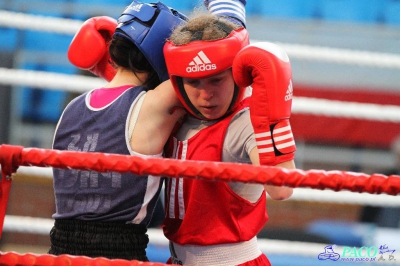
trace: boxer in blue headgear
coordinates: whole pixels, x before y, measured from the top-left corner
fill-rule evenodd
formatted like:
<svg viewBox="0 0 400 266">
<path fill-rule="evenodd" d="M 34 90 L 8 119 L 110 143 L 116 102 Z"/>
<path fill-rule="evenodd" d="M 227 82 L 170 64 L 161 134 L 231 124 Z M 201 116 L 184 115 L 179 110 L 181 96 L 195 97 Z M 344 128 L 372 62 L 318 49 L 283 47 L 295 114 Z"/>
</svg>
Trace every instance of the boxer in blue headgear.
<svg viewBox="0 0 400 266">
<path fill-rule="evenodd" d="M 137 49 L 131 57 L 134 62 L 121 62 L 120 66 L 129 68 L 131 63 L 138 70 L 143 70 L 142 63 L 151 67 L 146 69 L 156 73 L 158 77 L 158 83 L 148 87 L 152 89 L 161 81 L 165 81 L 168 77 L 162 49 L 167 39 L 174 28 L 188 19 L 183 14 L 167 6 L 160 2 L 153 4 L 144 3 L 137 1 L 133 1 L 124 11 L 117 21 L 114 19 L 106 16 L 94 17 L 87 20 L 76 34 L 70 45 L 68 52 L 68 57 L 71 63 L 77 67 L 82 69 L 91 71 L 92 73 L 109 81 L 114 77 L 116 71 L 110 62 L 115 60 L 111 56 L 120 57 L 118 44 L 122 42 L 125 47 L 124 50 L 131 49 Z M 135 57 L 137 55 L 145 60 L 144 62 Z M 121 41 L 121 37 L 130 41 Z M 129 42 L 135 44 L 130 46 Z"/>
<path fill-rule="evenodd" d="M 162 157 L 163 148 L 175 124 L 184 113 L 184 109 L 179 109 L 171 114 L 170 108 L 180 104 L 169 80 L 162 83 L 168 77 L 162 51 L 165 41 L 175 26 L 185 21 L 185 17 L 161 3 L 147 4 L 135 1 L 125 9 L 118 21 L 108 17 L 94 17 L 85 22 L 74 37 L 69 48 L 68 57 L 74 65 L 91 71 L 109 81 L 104 87 L 92 90 L 79 96 L 69 103 L 58 123 L 53 144 L 54 149 L 134 155 L 144 157 Z M 70 169 L 54 169 L 54 187 L 56 203 L 55 224 L 50 234 L 51 246 L 49 253 L 57 255 L 65 254 L 147 261 L 146 248 L 149 240 L 146 232 L 159 196 L 163 180 L 153 176 L 141 176 L 129 173 L 102 173 L 90 171 L 78 171 Z"/>
<path fill-rule="evenodd" d="M 159 76 L 160 81 L 164 81 L 168 79 L 168 75 L 163 53 L 162 49 L 159 47 L 163 47 L 167 39 L 174 28 L 188 19 L 185 16 L 177 11 L 168 7 L 160 2 L 153 4 L 146 4 L 134 1 L 126 9 L 118 19 L 118 24 L 115 35 L 120 35 L 128 37 L 139 49 L 149 61 Z"/>
</svg>

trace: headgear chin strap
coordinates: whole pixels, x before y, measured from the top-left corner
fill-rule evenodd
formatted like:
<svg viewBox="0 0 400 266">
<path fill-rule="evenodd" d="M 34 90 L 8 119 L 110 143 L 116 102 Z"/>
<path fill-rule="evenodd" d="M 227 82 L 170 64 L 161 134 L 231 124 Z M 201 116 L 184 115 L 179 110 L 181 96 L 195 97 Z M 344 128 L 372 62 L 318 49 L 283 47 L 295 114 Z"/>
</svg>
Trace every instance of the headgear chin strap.
<svg viewBox="0 0 400 266">
<path fill-rule="evenodd" d="M 207 120 L 194 106 L 189 99 L 184 88 L 182 78 L 205 78 L 214 75 L 232 67 L 233 61 L 236 55 L 241 49 L 249 44 L 249 38 L 246 29 L 241 28 L 231 32 L 226 38 L 209 41 L 200 40 L 191 42 L 183 45 L 176 45 L 168 40 L 164 47 L 164 54 L 171 81 L 180 101 L 191 114 L 200 119 Z M 240 88 L 235 85 L 234 95 L 228 111 L 234 110 L 243 97 L 245 88 Z"/>
<path fill-rule="evenodd" d="M 163 46 L 174 28 L 183 22 L 187 21 L 186 16 L 160 2 L 149 4 L 137 1 L 133 1 L 125 10 L 118 19 L 118 25 L 115 34 L 126 37 L 134 43 L 144 55 L 150 63 L 157 73 L 161 81 L 164 81 L 168 79 L 168 75 L 163 53 Z"/>
</svg>

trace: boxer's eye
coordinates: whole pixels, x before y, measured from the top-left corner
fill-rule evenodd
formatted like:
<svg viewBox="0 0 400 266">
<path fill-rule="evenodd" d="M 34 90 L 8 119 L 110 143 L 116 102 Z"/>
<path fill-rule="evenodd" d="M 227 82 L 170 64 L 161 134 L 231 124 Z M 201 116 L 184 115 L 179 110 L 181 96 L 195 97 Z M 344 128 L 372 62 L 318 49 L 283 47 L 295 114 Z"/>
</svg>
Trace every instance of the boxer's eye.
<svg viewBox="0 0 400 266">
<path fill-rule="evenodd" d="M 197 79 L 186 79 L 185 82 L 186 83 L 192 86 L 195 86 L 199 84 L 201 82 Z"/>
<path fill-rule="evenodd" d="M 210 80 L 210 83 L 216 84 L 221 82 L 223 79 L 221 78 L 214 78 Z"/>
</svg>

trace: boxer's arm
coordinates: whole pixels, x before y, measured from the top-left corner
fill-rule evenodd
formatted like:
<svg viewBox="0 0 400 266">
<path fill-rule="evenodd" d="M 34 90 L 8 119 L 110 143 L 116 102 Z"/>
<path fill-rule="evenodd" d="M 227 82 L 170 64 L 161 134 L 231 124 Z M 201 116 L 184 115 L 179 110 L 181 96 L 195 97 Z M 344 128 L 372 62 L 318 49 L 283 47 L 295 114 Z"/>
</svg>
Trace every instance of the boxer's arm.
<svg viewBox="0 0 400 266">
<path fill-rule="evenodd" d="M 226 18 L 232 22 L 242 27 L 246 27 L 246 19 L 245 10 L 246 0 L 204 0 L 204 4 L 209 11 L 211 13 L 217 16 Z"/>
<path fill-rule="evenodd" d="M 285 200 L 289 198 L 290 198 L 293 193 L 293 188 L 285 186 L 264 185 L 264 189 L 273 200 Z M 257 147 L 256 147 L 254 148 L 253 148 L 249 155 L 253 165 L 260 165 L 259 156 Z M 293 160 L 291 160 L 276 165 L 276 167 L 280 167 L 290 169 L 295 169 L 295 165 Z"/>
<path fill-rule="evenodd" d="M 162 152 L 165 144 L 177 122 L 186 112 L 178 99 L 169 79 L 156 87 L 155 89 L 147 91 L 142 105 L 140 110 L 135 110 L 138 114 L 138 118 L 132 133 L 130 143 L 132 149 L 136 152 L 147 155 L 157 154 Z M 172 108 L 177 108 L 173 111 L 172 113 Z"/>
</svg>

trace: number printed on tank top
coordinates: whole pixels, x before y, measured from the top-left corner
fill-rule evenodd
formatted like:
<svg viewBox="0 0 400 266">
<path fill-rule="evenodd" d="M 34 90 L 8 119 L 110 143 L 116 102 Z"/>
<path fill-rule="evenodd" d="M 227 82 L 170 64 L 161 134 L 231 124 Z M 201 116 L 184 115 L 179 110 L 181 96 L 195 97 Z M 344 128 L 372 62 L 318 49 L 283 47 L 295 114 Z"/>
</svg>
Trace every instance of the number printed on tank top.
<svg viewBox="0 0 400 266">
<path fill-rule="evenodd" d="M 77 170 L 73 169 L 69 171 L 69 176 L 65 178 L 66 171 L 59 169 L 59 179 L 63 181 L 59 184 L 64 188 L 71 188 L 78 185 L 80 189 L 94 189 L 98 188 L 102 190 L 109 188 L 121 188 L 121 173 L 113 172 L 102 173 L 94 171 L 82 170 Z M 111 207 L 111 200 L 110 196 L 103 193 L 96 193 L 95 190 L 91 190 L 91 193 L 85 194 L 78 194 L 73 197 L 67 196 L 62 199 L 63 204 L 63 208 L 70 211 L 74 209 L 84 209 L 87 211 L 92 211 L 105 212 Z M 81 134 L 73 135 L 71 141 L 68 146 L 68 151 L 78 151 L 91 152 L 95 151 L 99 137 L 99 133 L 87 135 L 82 148 L 77 145 L 81 138 Z"/>
</svg>

